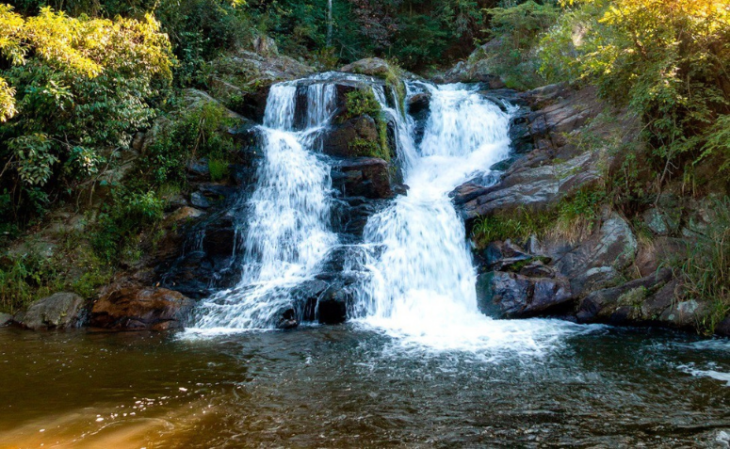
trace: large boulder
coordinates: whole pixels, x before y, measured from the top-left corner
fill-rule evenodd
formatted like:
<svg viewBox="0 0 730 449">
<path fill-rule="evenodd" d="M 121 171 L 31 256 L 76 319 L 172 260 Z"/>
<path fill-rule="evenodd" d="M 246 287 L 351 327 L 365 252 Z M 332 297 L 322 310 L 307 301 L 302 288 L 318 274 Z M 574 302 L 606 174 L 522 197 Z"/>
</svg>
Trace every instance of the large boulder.
<svg viewBox="0 0 730 449">
<path fill-rule="evenodd" d="M 656 321 L 665 310 L 670 307 L 674 296 L 668 292 L 660 290 L 672 279 L 672 270 L 664 269 L 649 276 L 626 283 L 616 287 L 595 291 L 582 300 L 578 308 L 577 317 L 580 322 L 588 323 L 595 322 L 606 322 L 616 324 L 623 324 Z"/>
<path fill-rule="evenodd" d="M 366 157 L 361 158 L 357 158 L 337 160 L 333 164 L 333 186 L 341 192 L 344 197 L 363 197 L 371 199 L 391 198 L 393 194 L 391 187 L 389 165 L 386 161 L 378 158 Z"/>
<path fill-rule="evenodd" d="M 323 153 L 331 156 L 342 157 L 350 157 L 371 156 L 371 154 L 367 154 L 372 146 L 380 146 L 377 124 L 374 119 L 368 115 L 364 115 L 349 119 L 341 123 L 333 125 L 322 137 L 322 149 Z"/>
<path fill-rule="evenodd" d="M 0 313 L 0 327 L 10 324 L 13 320 L 13 315 L 5 313 Z"/>
<path fill-rule="evenodd" d="M 262 54 L 244 50 L 238 50 L 221 56 L 212 62 L 214 75 L 209 81 L 212 95 L 217 99 L 229 105 L 232 109 L 246 117 L 260 123 L 263 119 L 269 90 L 272 84 L 278 82 L 299 79 L 315 73 L 316 69 L 289 57 L 277 54 L 270 42 L 262 39 L 257 47 Z"/>
<path fill-rule="evenodd" d="M 366 58 L 347 65 L 341 68 L 341 71 L 347 73 L 359 74 L 384 78 L 388 77 L 392 73 L 392 69 L 385 60 L 378 58 Z"/>
<path fill-rule="evenodd" d="M 583 186 L 601 179 L 600 167 L 602 162 L 602 154 L 586 152 L 560 164 L 523 168 L 513 165 L 502 180 L 495 185 L 486 187 L 471 182 L 460 186 L 451 193 L 454 203 L 461 212 L 464 219 L 468 221 L 504 209 L 527 207 L 538 209 L 545 209 L 554 204 L 561 198 Z"/>
<path fill-rule="evenodd" d="M 59 330 L 80 327 L 83 323 L 85 318 L 84 299 L 77 294 L 66 292 L 60 292 L 34 302 L 25 312 L 20 313 L 13 319 L 24 327 L 34 330 L 47 329 L 57 329 Z"/>
<path fill-rule="evenodd" d="M 537 253 L 549 257 L 554 260 L 556 269 L 570 280 L 572 293 L 579 297 L 590 292 L 616 283 L 621 277 L 620 273 L 632 263 L 637 253 L 638 243 L 627 221 L 617 213 L 606 210 L 601 218 L 601 223 L 593 233 L 583 239 L 574 242 L 561 236 L 551 236 L 540 241 L 536 246 Z"/>
<path fill-rule="evenodd" d="M 178 292 L 162 288 L 144 287 L 136 285 L 124 285 L 120 286 L 112 286 L 99 300 L 94 303 L 91 313 L 90 326 L 95 327 L 116 330 L 159 330 L 180 329 L 194 307 L 195 302 Z"/>
<path fill-rule="evenodd" d="M 553 311 L 569 303 L 572 299 L 570 284 L 566 278 L 543 264 L 529 264 L 522 268 L 521 273 L 495 271 L 480 275 L 477 281 L 477 288 L 478 306 L 482 312 L 491 316 L 502 318 L 524 318 Z"/>
</svg>

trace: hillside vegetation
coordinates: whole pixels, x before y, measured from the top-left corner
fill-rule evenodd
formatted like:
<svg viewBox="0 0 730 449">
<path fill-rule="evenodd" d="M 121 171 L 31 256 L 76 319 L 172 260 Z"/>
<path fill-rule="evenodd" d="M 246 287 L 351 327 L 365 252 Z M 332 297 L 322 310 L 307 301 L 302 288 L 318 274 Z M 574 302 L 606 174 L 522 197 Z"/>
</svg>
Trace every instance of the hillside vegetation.
<svg viewBox="0 0 730 449">
<path fill-rule="evenodd" d="M 508 87 L 525 90 L 552 83 L 566 83 L 576 87 L 596 86 L 602 99 L 637 116 L 642 128 L 640 138 L 612 145 L 616 158 L 603 183 L 572 204 L 568 199 L 547 219 L 533 221 L 543 227 L 578 217 L 591 219 L 602 204 L 633 218 L 657 203 L 664 192 L 699 198 L 713 195 L 719 218 L 727 216 L 730 181 L 730 6 L 722 0 L 563 0 L 559 1 L 477 0 L 418 1 L 406 0 L 334 0 L 331 12 L 327 0 L 190 0 L 82 1 L 22 0 L 0 5 L 0 243 L 9 248 L 40 229 L 49 213 L 63 207 L 85 217 L 78 229 L 65 236 L 55 259 L 40 256 L 33 245 L 16 248 L 0 260 L 0 309 L 13 310 L 44 293 L 66 287 L 88 297 L 139 252 L 140 241 L 155 238 L 169 198 L 187 190 L 183 170 L 189 159 L 207 157 L 212 179 L 225 179 L 233 143 L 226 130 L 233 122 L 222 105 L 189 106 L 184 89 L 227 89 L 235 77 L 237 90 L 225 97 L 225 106 L 237 112 L 247 110 L 249 98 L 264 82 L 258 71 L 238 72 L 237 52 L 262 49 L 253 44 L 273 37 L 272 53 L 286 55 L 288 63 L 326 70 L 369 56 L 380 56 L 408 70 L 426 75 L 443 71 L 460 59 L 500 77 Z M 730 236 L 726 226 L 718 225 L 680 267 L 698 296 L 718 298 L 719 308 L 730 308 Z M 507 224 L 491 218 L 477 228 L 476 241 L 486 242 L 518 233 L 518 216 Z M 159 139 L 141 154 L 134 149 L 137 134 L 165 122 Z M 70 266 L 58 269 L 65 259 Z"/>
</svg>

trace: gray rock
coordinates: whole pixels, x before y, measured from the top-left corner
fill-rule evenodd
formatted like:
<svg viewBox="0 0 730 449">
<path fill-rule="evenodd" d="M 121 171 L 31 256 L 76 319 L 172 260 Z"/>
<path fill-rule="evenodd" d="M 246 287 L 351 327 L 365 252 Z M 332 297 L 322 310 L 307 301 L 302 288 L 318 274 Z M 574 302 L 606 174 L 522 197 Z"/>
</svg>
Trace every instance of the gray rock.
<svg viewBox="0 0 730 449">
<path fill-rule="evenodd" d="M 599 153 L 586 152 L 561 164 L 524 168 L 514 164 L 502 180 L 494 186 L 484 187 L 468 183 L 457 188 L 450 195 L 465 220 L 472 220 L 478 217 L 491 214 L 499 210 L 522 207 L 543 208 L 555 203 L 564 196 L 601 178 Z"/>
<path fill-rule="evenodd" d="M 190 197 L 190 203 L 195 207 L 201 209 L 207 209 L 211 207 L 211 205 L 207 198 L 200 192 L 193 192 Z"/>
<path fill-rule="evenodd" d="M 644 222 L 651 231 L 655 234 L 661 236 L 665 236 L 669 234 L 669 227 L 666 222 L 664 217 L 660 210 L 656 208 L 653 208 L 646 211 L 643 215 Z"/>
<path fill-rule="evenodd" d="M 361 74 L 383 78 L 387 77 L 391 70 L 390 66 L 385 60 L 378 58 L 366 58 L 352 63 L 341 68 L 341 72 Z"/>
<path fill-rule="evenodd" d="M 325 291 L 320 297 L 317 303 L 317 319 L 322 324 L 339 324 L 345 322 L 347 318 L 347 311 L 354 299 L 354 293 L 350 288 L 346 287 L 342 288 L 338 286 L 332 286 Z"/>
<path fill-rule="evenodd" d="M 362 197 L 372 199 L 392 198 L 394 193 L 391 187 L 389 165 L 386 161 L 378 158 L 363 157 L 339 160 L 333 164 L 333 186 L 341 191 L 342 195 L 346 197 Z"/>
<path fill-rule="evenodd" d="M 9 314 L 4 313 L 0 313 L 0 327 L 4 326 L 8 324 L 13 321 L 13 316 Z"/>
<path fill-rule="evenodd" d="M 692 327 L 696 325 L 707 313 L 708 305 L 692 299 L 675 303 L 660 316 L 660 321 L 664 322 L 672 326 L 681 328 Z"/>
<path fill-rule="evenodd" d="M 257 54 L 267 57 L 274 56 L 278 56 L 279 54 L 278 48 L 276 42 L 273 38 L 266 36 L 257 36 L 253 42 L 253 47 Z"/>
<path fill-rule="evenodd" d="M 35 330 L 44 329 L 66 329 L 79 326 L 83 323 L 84 317 L 84 299 L 77 294 L 65 292 L 60 292 L 34 302 L 20 318 L 20 322 L 24 327 Z"/>
<path fill-rule="evenodd" d="M 672 275 L 671 270 L 665 269 L 650 276 L 629 282 L 617 287 L 595 291 L 582 300 L 578 308 L 577 317 L 580 322 L 610 322 L 618 324 L 629 322 L 636 322 L 649 321 L 654 314 L 653 309 L 657 304 L 647 307 L 646 311 L 642 310 L 647 298 L 655 291 L 662 287 L 670 280 Z"/>
<path fill-rule="evenodd" d="M 573 294 L 579 297 L 593 290 L 604 288 L 619 278 L 619 271 L 629 266 L 634 259 L 638 248 L 638 244 L 629 225 L 621 216 L 614 212 L 604 211 L 602 224 L 594 233 L 583 240 L 573 243 L 567 241 L 563 238 L 555 237 L 548 238 L 540 244 L 537 252 L 549 257 L 555 261 L 555 268 L 562 274 L 570 279 Z"/>
<path fill-rule="evenodd" d="M 553 278 L 530 278 L 519 274 L 495 271 L 478 276 L 477 287 L 478 306 L 483 313 L 491 316 L 503 318 L 517 318 L 534 316 L 567 303 L 572 299 L 570 284 L 564 276 L 553 274 Z"/>
</svg>

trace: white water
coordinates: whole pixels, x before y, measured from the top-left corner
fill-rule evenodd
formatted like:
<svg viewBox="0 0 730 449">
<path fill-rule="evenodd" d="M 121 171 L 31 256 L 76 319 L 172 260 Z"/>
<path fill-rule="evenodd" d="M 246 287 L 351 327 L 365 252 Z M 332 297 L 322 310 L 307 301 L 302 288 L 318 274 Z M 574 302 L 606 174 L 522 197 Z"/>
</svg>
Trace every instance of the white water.
<svg viewBox="0 0 730 449">
<path fill-rule="evenodd" d="M 510 143 L 508 135 L 509 115 L 462 84 L 440 87 L 416 83 L 408 86 L 409 96 L 416 90 L 428 90 L 431 96 L 431 111 L 420 146 L 413 143 L 414 124 L 403 112 L 403 105 L 388 106 L 383 88 L 373 89 L 386 114 L 395 125 L 395 137 L 409 195 L 397 197 L 389 207 L 369 219 L 363 241 L 345 267 L 365 266 L 369 274 L 358 286 L 354 317 L 359 325 L 394 336 L 402 348 L 475 351 L 492 356 L 498 353 L 540 354 L 554 348 L 565 335 L 585 332 L 588 328 L 553 320 L 504 321 L 491 319 L 478 312 L 476 296 L 476 276 L 463 225 L 447 194 L 470 178 L 488 173 L 488 167 L 508 156 Z M 316 154 L 317 134 L 327 125 L 335 107 L 335 88 L 325 77 L 312 77 L 319 82 L 307 87 L 308 103 L 303 132 L 295 132 L 296 82 L 274 85 L 269 96 L 262 133 L 265 162 L 260 168 L 257 188 L 249 203 L 242 281 L 233 289 L 218 293 L 197 308 L 197 333 L 270 328 L 283 309 L 291 304 L 291 290 L 305 280 L 313 278 L 328 251 L 340 243 L 329 227 L 331 190 L 330 169 Z"/>
<path fill-rule="evenodd" d="M 296 96 L 296 83 L 285 83 L 273 86 L 269 95 L 264 121 L 264 126 L 260 127 L 265 160 L 258 172 L 258 182 L 255 192 L 248 203 L 249 215 L 246 219 L 248 224 L 244 246 L 245 250 L 242 279 L 234 289 L 220 292 L 197 308 L 196 326 L 213 332 L 270 327 L 280 310 L 291 302 L 287 292 L 302 281 L 310 278 L 317 273 L 316 269 L 328 251 L 337 241 L 337 236 L 329 229 L 331 188 L 330 168 L 311 151 L 316 135 L 328 121 L 334 110 L 334 85 L 313 84 L 307 88 L 308 104 L 305 131 L 294 132 Z"/>
<path fill-rule="evenodd" d="M 577 326 L 550 320 L 504 321 L 493 320 L 478 312 L 475 287 L 476 275 L 462 222 L 448 197 L 449 192 L 472 177 L 488 172 L 488 167 L 508 156 L 510 141 L 508 135 L 509 115 L 465 86 L 459 85 L 436 87 L 424 85 L 431 95 L 431 112 L 422 142 L 416 150 L 402 152 L 407 158 L 405 183 L 410 187 L 408 195 L 398 197 L 392 206 L 371 218 L 365 230 L 365 240 L 377 250 L 369 268 L 373 276 L 360 292 L 362 316 L 359 322 L 397 337 L 404 346 L 426 347 L 447 350 L 458 349 L 479 351 L 497 349 L 516 350 L 538 353 L 554 345 L 558 337 L 579 330 Z M 412 140 L 405 148 L 413 148 Z"/>
</svg>

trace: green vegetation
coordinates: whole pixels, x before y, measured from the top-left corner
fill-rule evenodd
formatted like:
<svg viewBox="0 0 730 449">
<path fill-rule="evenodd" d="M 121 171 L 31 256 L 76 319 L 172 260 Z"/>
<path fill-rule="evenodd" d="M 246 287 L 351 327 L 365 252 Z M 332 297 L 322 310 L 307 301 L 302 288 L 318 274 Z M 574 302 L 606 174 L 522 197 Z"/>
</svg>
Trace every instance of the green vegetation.
<svg viewBox="0 0 730 449">
<path fill-rule="evenodd" d="M 484 49 L 471 57 L 482 61 L 489 67 L 491 72 L 500 75 L 508 87 L 518 89 L 528 89 L 537 87 L 545 84 L 545 78 L 540 72 L 540 63 L 536 56 L 537 46 L 543 33 L 556 23 L 561 10 L 554 4 L 550 2 L 539 4 L 531 0 L 524 3 L 510 7 L 493 8 L 486 10 L 490 18 L 490 37 L 494 40 Z"/>
<path fill-rule="evenodd" d="M 369 140 L 358 138 L 348 144 L 358 156 L 375 157 L 383 159 L 387 161 L 391 161 L 391 153 L 388 142 L 387 131 L 387 124 L 380 105 L 371 89 L 358 89 L 346 94 L 346 112 L 339 119 L 345 121 L 352 118 L 364 116 L 370 116 L 375 122 L 378 133 L 377 141 Z"/>
<path fill-rule="evenodd" d="M 575 241 L 581 237 L 590 234 L 600 219 L 600 209 L 605 193 L 596 186 L 592 186 L 580 190 L 563 199 L 554 207 L 547 210 L 539 210 L 523 207 L 513 210 L 502 210 L 494 214 L 480 218 L 475 223 L 472 229 L 472 238 L 478 247 L 483 247 L 493 241 L 510 239 L 525 240 L 531 236 L 543 237 L 549 234 L 561 236 L 571 241 Z"/>
<path fill-rule="evenodd" d="M 696 240 L 687 245 L 687 257 L 681 261 L 679 267 L 684 283 L 685 295 L 686 299 L 694 299 L 703 300 L 712 305 L 712 312 L 699 327 L 711 335 L 717 325 L 730 311 L 730 198 L 725 198 L 712 200 L 712 219 L 707 229 L 697 235 Z"/>
<path fill-rule="evenodd" d="M 548 79 L 592 83 L 598 86 L 603 97 L 621 105 L 625 105 L 642 118 L 644 124 L 643 141 L 647 144 L 638 157 L 647 164 L 647 171 L 637 173 L 644 179 L 641 188 L 626 195 L 639 198 L 646 191 L 645 182 L 651 182 L 653 193 L 658 193 L 674 179 L 689 176 L 699 185 L 727 181 L 730 164 L 727 142 L 730 106 L 730 11 L 720 2 L 709 0 L 667 0 L 663 1 L 635 0 L 581 0 L 563 3 L 567 9 L 561 17 L 557 26 L 545 35 L 540 44 L 541 71 Z M 707 162 L 720 170 L 700 175 L 695 167 Z"/>
<path fill-rule="evenodd" d="M 85 237 L 79 232 L 72 232 L 63 236 L 50 257 L 41 254 L 32 241 L 28 243 L 29 250 L 16 255 L 3 257 L 0 261 L 0 311 L 14 313 L 34 300 L 61 291 L 72 291 L 87 299 L 93 298 L 98 288 L 108 284 L 112 277 L 112 271 L 86 243 Z"/>
</svg>

